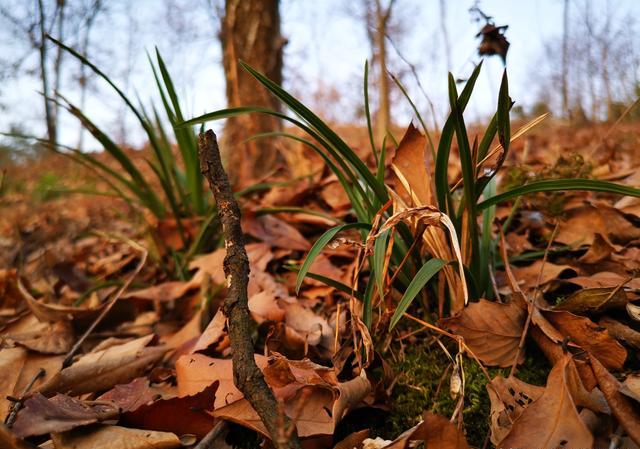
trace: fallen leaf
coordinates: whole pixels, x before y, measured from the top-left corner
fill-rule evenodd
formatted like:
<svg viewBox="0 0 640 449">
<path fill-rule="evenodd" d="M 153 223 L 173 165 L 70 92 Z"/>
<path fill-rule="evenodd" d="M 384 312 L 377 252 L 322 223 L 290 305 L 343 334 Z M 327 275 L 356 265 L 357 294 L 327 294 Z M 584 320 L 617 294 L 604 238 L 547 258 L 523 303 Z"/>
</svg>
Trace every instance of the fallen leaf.
<svg viewBox="0 0 640 449">
<path fill-rule="evenodd" d="M 547 261 L 537 260 L 532 264 L 525 267 L 512 267 L 511 269 L 518 282 L 524 290 L 528 290 L 537 288 L 559 277 L 561 273 L 569 270 L 575 272 L 574 268 L 568 265 L 557 265 Z"/>
<path fill-rule="evenodd" d="M 622 288 L 616 287 L 610 287 L 608 288 L 588 288 L 580 290 L 574 293 L 554 307 L 554 310 L 563 310 L 574 313 L 581 314 L 590 312 L 597 313 L 603 312 L 612 309 L 617 309 L 624 308 L 629 301 L 625 292 Z"/>
<path fill-rule="evenodd" d="M 299 251 L 306 251 L 310 249 L 311 245 L 298 230 L 284 221 L 271 215 L 249 216 L 245 214 L 243 217 L 243 228 L 246 233 L 274 247 Z"/>
<path fill-rule="evenodd" d="M 598 359 L 590 354 L 590 363 L 599 386 L 610 407 L 613 414 L 629 436 L 636 445 L 640 445 L 640 414 L 630 399 L 621 392 L 621 384 L 603 365 Z"/>
<path fill-rule="evenodd" d="M 513 302 L 502 304 L 482 299 L 478 302 L 469 304 L 460 314 L 448 319 L 442 320 L 442 324 L 464 338 L 465 343 L 480 360 L 489 365 L 505 367 L 512 365 L 514 361 L 522 334 L 526 317 L 526 311 Z M 525 354 L 521 353 L 518 362 L 522 363 Z"/>
<path fill-rule="evenodd" d="M 3 422 L 0 422 L 0 446 L 4 449 L 32 449 L 35 447 L 32 445 L 27 443 L 21 439 L 17 437 L 15 433 L 10 430 Z"/>
<path fill-rule="evenodd" d="M 640 349 L 640 332 L 637 331 L 628 326 L 627 326 L 620 322 L 609 317 L 605 316 L 598 322 L 599 325 L 605 327 L 610 335 L 615 339 L 624 341 L 628 345 L 637 349 Z"/>
<path fill-rule="evenodd" d="M 411 429 L 403 433 L 395 440 L 383 448 L 385 449 L 404 449 L 410 447 L 410 442 L 415 441 L 424 441 L 424 448 L 451 449 L 469 449 L 469 446 L 461 430 L 453 423 L 443 416 L 437 415 L 427 411 L 423 415 L 423 421 Z"/>
<path fill-rule="evenodd" d="M 33 351 L 45 354 L 65 354 L 70 350 L 74 343 L 75 337 L 72 327 L 68 322 L 61 321 L 45 325 L 44 329 L 40 329 L 34 332 L 27 332 L 20 334 L 10 334 L 6 337 L 19 345 L 27 348 Z"/>
<path fill-rule="evenodd" d="M 100 426 L 83 429 L 79 429 L 69 432 L 58 434 L 53 434 L 52 439 L 56 449 L 172 449 L 182 446 L 179 438 L 173 433 L 134 429 L 117 426 L 110 426 L 102 425 Z"/>
<path fill-rule="evenodd" d="M 593 437 L 589 430 L 579 416 L 574 400 L 571 395 L 567 377 L 567 367 L 570 362 L 570 357 L 564 357 L 560 362 L 556 364 L 549 375 L 546 388 L 540 397 L 525 408 L 520 415 L 514 422 L 507 436 L 495 446 L 502 447 L 533 447 L 541 449 L 554 449 L 565 446 L 579 448 L 590 448 L 593 444 Z"/>
<path fill-rule="evenodd" d="M 59 372 L 51 379 L 36 390 L 46 396 L 57 392 L 62 393 L 67 393 L 74 396 L 80 394 L 107 390 L 115 385 L 126 383 L 137 377 L 145 371 L 147 367 L 157 361 L 167 352 L 168 348 L 163 346 L 146 347 L 154 336 L 149 335 L 124 344 L 114 346 L 104 350 L 84 355 L 76 362 Z"/>
<path fill-rule="evenodd" d="M 574 315 L 569 312 L 559 311 L 552 311 L 544 314 L 547 319 L 565 336 L 569 337 L 571 341 L 583 348 L 600 360 L 607 368 L 621 370 L 627 356 L 627 352 L 622 345 L 609 335 L 608 331 L 600 327 L 589 319 L 585 317 Z"/>
<path fill-rule="evenodd" d="M 411 123 L 405 133 L 397 148 L 391 163 L 391 167 L 395 175 L 400 182 L 396 184 L 396 191 L 399 187 L 403 187 L 411 200 L 410 205 L 415 206 L 430 205 L 435 203 L 431 191 L 431 177 L 427 165 L 427 138 Z"/>
<path fill-rule="evenodd" d="M 628 220 L 619 210 L 599 203 L 598 206 L 588 205 L 568 210 L 563 213 L 568 218 L 560 223 L 554 241 L 568 245 L 593 244 L 598 234 L 609 242 L 623 244 L 640 237 L 640 229 Z"/>
<path fill-rule="evenodd" d="M 118 416 L 119 412 L 117 405 L 102 402 L 83 401 L 64 395 L 58 394 L 49 399 L 37 393 L 24 402 L 24 407 L 18 414 L 12 430 L 21 438 L 42 434 L 64 432 L 72 429 L 106 420 Z"/>
<path fill-rule="evenodd" d="M 491 441 L 495 446 L 499 446 L 500 442 L 507 436 L 511 429 L 513 423 L 533 401 L 537 400 L 544 393 L 544 388 L 537 386 L 528 384 L 512 376 L 507 378 L 498 375 L 486 386 L 491 403 L 491 410 L 490 414 L 491 426 Z"/>
<path fill-rule="evenodd" d="M 5 348 L 0 350 L 0 376 L 0 421 L 4 421 L 13 403 L 7 399 L 7 396 L 14 396 L 17 383 L 26 361 L 27 357 L 27 351 L 22 348 Z"/>
</svg>

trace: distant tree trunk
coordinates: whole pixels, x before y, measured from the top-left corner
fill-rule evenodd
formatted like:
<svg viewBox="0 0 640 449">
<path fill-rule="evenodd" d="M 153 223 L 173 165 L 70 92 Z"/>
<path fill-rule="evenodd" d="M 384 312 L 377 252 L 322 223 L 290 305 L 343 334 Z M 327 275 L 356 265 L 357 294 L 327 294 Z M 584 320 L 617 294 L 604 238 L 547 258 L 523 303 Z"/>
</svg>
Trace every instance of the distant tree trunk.
<svg viewBox="0 0 640 449">
<path fill-rule="evenodd" d="M 562 59 L 561 85 L 562 93 L 562 113 L 565 118 L 570 118 L 569 107 L 568 80 L 568 38 L 569 16 L 569 0 L 564 0 L 563 21 Z"/>
<path fill-rule="evenodd" d="M 40 73 L 43 91 L 44 106 L 48 140 L 51 145 L 56 145 L 57 141 L 57 129 L 54 110 L 51 106 L 49 99 L 50 95 L 48 74 L 47 59 L 46 34 L 45 14 L 43 2 L 42 0 L 38 0 L 39 24 L 40 37 L 38 51 L 39 49 L 40 65 Z"/>
<path fill-rule="evenodd" d="M 386 40 L 385 40 L 387 25 L 391 12 L 393 1 L 391 1 L 387 8 L 383 9 L 379 0 L 375 1 L 375 10 L 376 28 L 373 36 L 375 51 L 377 55 L 378 63 L 378 71 L 379 77 L 378 81 L 379 97 L 379 105 L 376 117 L 376 130 L 379 144 L 381 144 L 391 124 L 390 111 L 390 91 L 389 78 L 387 73 L 386 52 Z"/>
<path fill-rule="evenodd" d="M 285 42 L 280 33 L 279 0 L 226 0 L 224 16 L 221 29 L 221 41 L 223 53 L 223 63 L 226 81 L 226 95 L 229 108 L 248 105 L 279 109 L 279 102 L 249 74 L 238 65 L 239 60 L 243 60 L 278 84 L 282 84 L 283 47 Z M 280 159 L 279 154 L 272 139 L 262 139 L 245 142 L 245 140 L 256 134 L 278 130 L 281 126 L 280 121 L 273 117 L 262 114 L 251 116 L 244 116 L 228 119 L 225 125 L 221 146 L 231 175 L 239 186 L 245 186 L 257 180 L 272 171 Z"/>
</svg>

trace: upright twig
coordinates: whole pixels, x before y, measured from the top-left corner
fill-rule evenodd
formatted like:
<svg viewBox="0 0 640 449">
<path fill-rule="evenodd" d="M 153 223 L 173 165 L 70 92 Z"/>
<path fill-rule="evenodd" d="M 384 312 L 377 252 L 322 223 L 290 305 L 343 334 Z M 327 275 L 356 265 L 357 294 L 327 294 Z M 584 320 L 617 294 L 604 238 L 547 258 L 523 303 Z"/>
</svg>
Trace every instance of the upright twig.
<svg viewBox="0 0 640 449">
<path fill-rule="evenodd" d="M 225 240 L 226 255 L 224 261 L 224 270 L 227 281 L 228 291 L 223 307 L 223 311 L 228 321 L 228 328 L 232 353 L 234 384 L 244 395 L 261 418 L 277 449 L 299 449 L 300 445 L 295 429 L 291 429 L 292 423 L 287 417 L 278 415 L 279 408 L 274 394 L 267 384 L 262 373 L 255 362 L 253 345 L 251 335 L 247 288 L 249 277 L 249 262 L 244 243 L 244 238 L 241 227 L 241 214 L 239 206 L 235 199 L 226 173 L 223 168 L 216 136 L 212 130 L 200 134 L 198 145 L 201 172 L 208 182 L 216 202 Z"/>
</svg>

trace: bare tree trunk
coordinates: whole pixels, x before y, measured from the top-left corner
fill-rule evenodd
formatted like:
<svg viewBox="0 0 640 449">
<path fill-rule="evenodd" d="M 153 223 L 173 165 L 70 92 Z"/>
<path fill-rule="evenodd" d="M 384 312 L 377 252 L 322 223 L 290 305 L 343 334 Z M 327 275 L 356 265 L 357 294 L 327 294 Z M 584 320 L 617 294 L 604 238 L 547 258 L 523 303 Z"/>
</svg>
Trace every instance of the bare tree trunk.
<svg viewBox="0 0 640 449">
<path fill-rule="evenodd" d="M 226 0 L 224 16 L 221 29 L 221 41 L 223 53 L 223 62 L 226 81 L 226 94 L 229 107 L 252 105 L 279 110 L 279 102 L 249 74 L 238 65 L 239 60 L 243 60 L 278 84 L 282 84 L 283 47 L 286 41 L 280 35 L 279 0 Z M 273 117 L 262 114 L 253 116 L 244 116 L 228 119 L 225 125 L 221 146 L 230 172 L 239 186 L 246 186 L 274 170 L 281 158 L 273 139 L 246 140 L 256 134 L 278 130 L 281 126 L 280 121 Z"/>
<path fill-rule="evenodd" d="M 380 0 L 376 0 L 375 4 L 376 8 L 375 14 L 376 22 L 376 29 L 374 35 L 374 43 L 378 59 L 378 71 L 379 77 L 378 81 L 379 95 L 379 105 L 376 117 L 376 125 L 377 141 L 381 144 L 390 126 L 391 121 L 390 114 L 390 88 L 386 62 L 386 40 L 385 40 L 387 24 L 391 13 L 392 5 L 392 1 L 385 10 L 382 8 Z"/>
<path fill-rule="evenodd" d="M 47 130 L 48 140 L 51 145 L 56 145 L 57 141 L 57 130 L 54 112 L 49 101 L 50 96 L 48 75 L 47 60 L 46 37 L 45 14 L 43 2 L 42 0 L 38 0 L 40 40 L 39 45 L 40 68 L 44 102 L 45 116 Z"/>
<path fill-rule="evenodd" d="M 562 59 L 562 71 L 561 78 L 562 100 L 562 113 L 565 118 L 570 118 L 569 106 L 568 83 L 568 45 L 569 11 L 569 0 L 564 0 L 563 21 Z"/>
<path fill-rule="evenodd" d="M 64 51 L 59 45 L 56 51 L 56 55 L 54 63 L 53 74 L 54 78 L 53 83 L 53 92 L 55 96 L 60 91 L 61 78 L 61 70 Z M 57 21 L 57 39 L 64 42 L 64 34 L 65 12 L 66 0 L 57 0 L 57 9 L 56 7 L 57 14 L 55 18 Z M 57 129 L 59 113 L 59 105 L 54 102 L 53 109 L 53 119 L 56 129 L 56 140 L 57 138 Z"/>
</svg>

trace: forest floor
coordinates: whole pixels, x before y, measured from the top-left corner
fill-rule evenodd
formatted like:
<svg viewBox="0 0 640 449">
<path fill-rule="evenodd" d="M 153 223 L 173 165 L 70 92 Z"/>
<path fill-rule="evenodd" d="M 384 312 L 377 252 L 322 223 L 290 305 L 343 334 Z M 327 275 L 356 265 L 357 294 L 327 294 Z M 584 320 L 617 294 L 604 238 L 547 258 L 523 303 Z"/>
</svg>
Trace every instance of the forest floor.
<svg viewBox="0 0 640 449">
<path fill-rule="evenodd" d="M 410 438 L 433 442 L 429 447 L 483 447 L 508 441 L 513 448 L 554 422 L 556 430 L 548 439 L 602 447 L 612 434 L 635 440 L 640 422 L 640 307 L 634 305 L 640 289 L 640 198 L 582 192 L 523 196 L 511 218 L 513 203 L 499 204 L 495 214 L 501 225 L 510 217 L 502 246 L 510 260 L 492 268 L 495 301 L 477 301 L 447 318 L 425 295 L 420 306 L 414 305 L 393 331 L 387 331 L 397 293 L 376 304 L 376 315 L 370 335 L 351 321 L 360 303 L 342 290 L 308 278 L 296 295 L 296 272 L 315 240 L 334 224 L 352 220 L 349 200 L 319 159 L 305 153 L 297 169 L 313 175 L 290 180 L 274 175 L 279 184 L 240 198 L 251 270 L 249 297 L 257 362 L 308 448 L 339 447 L 360 447 L 367 436 L 391 440 L 424 421 L 399 440 L 402 448 Z M 89 195 L 108 186 L 66 157 L 53 154 L 4 169 L 0 192 L 0 414 L 11 426 L 1 428 L 0 441 L 11 447 L 96 447 L 108 440 L 112 447 L 170 447 L 195 444 L 220 420 L 227 420 L 226 445 L 247 447 L 258 443 L 265 428 L 233 384 L 225 319 L 220 308 L 226 294 L 220 240 L 209 242 L 207 252 L 187 257 L 174 220 L 159 220 L 116 197 Z M 608 135 L 611 124 L 576 128 L 546 121 L 515 141 L 499 177 L 498 191 L 536 179 L 588 178 L 610 180 L 634 187 L 640 186 L 640 123 L 621 123 Z M 313 263 L 311 272 L 352 286 L 363 246 L 357 231 L 339 234 Z M 347 141 L 368 161 L 365 131 L 346 129 Z M 106 306 L 112 309 L 66 361 L 75 343 Z M 145 150 L 131 152 L 145 173 Z M 460 178 L 460 168 L 452 162 L 448 179 Z"/>
</svg>

